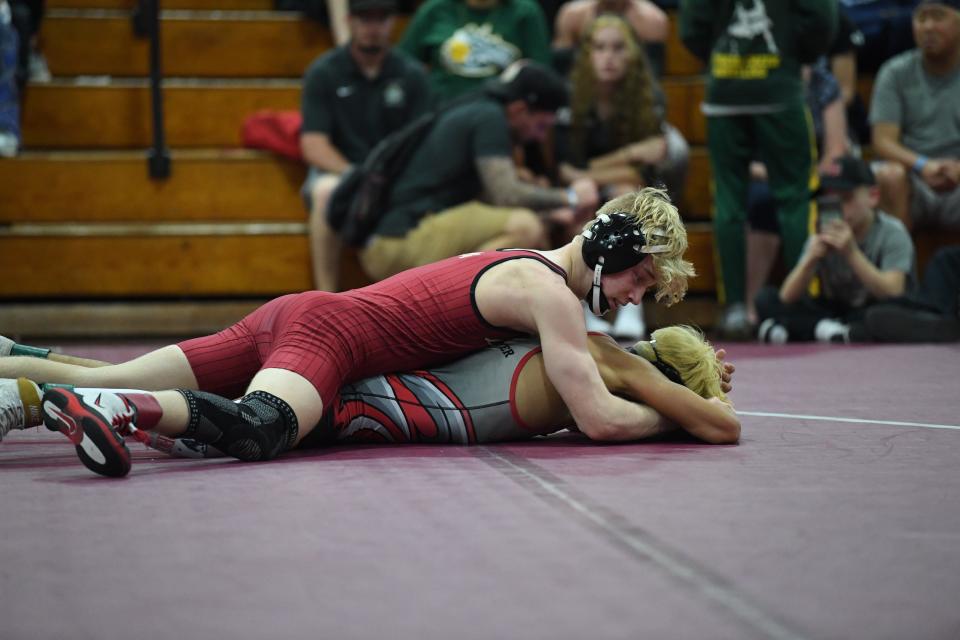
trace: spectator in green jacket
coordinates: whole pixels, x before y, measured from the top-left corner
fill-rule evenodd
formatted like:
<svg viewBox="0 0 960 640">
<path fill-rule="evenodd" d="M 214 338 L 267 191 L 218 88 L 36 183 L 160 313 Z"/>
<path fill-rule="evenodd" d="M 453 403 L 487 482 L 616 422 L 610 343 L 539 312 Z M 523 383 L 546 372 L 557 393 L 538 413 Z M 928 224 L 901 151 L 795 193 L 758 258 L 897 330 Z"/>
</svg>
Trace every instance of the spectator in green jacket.
<svg viewBox="0 0 960 640">
<path fill-rule="evenodd" d="M 746 310 L 745 217 L 750 161 L 758 157 L 766 165 L 783 241 L 784 262 L 789 270 L 796 263 L 805 243 L 810 215 L 810 192 L 817 186 L 815 141 L 805 101 L 801 65 L 813 62 L 830 48 L 838 21 L 836 0 L 682 0 L 680 8 L 680 35 L 688 50 L 708 64 L 709 75 L 703 111 L 707 118 L 708 147 L 715 186 L 714 232 L 719 258 L 719 298 L 725 307 L 719 334 L 726 339 L 747 339 L 753 332 Z"/>
</svg>

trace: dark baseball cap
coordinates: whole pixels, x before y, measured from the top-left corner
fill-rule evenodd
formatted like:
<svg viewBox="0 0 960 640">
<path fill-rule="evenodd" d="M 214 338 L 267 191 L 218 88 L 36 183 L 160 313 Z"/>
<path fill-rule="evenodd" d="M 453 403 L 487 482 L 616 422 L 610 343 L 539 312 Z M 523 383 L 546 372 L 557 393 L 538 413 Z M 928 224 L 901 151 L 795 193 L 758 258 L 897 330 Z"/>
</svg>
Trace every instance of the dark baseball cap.
<svg viewBox="0 0 960 640">
<path fill-rule="evenodd" d="M 396 0 L 349 0 L 348 9 L 350 14 L 356 14 L 368 11 L 382 10 L 393 13 L 397 11 L 397 5 Z"/>
<path fill-rule="evenodd" d="M 510 65 L 498 76 L 487 81 L 486 92 L 504 102 L 523 101 L 533 110 L 542 111 L 554 111 L 567 105 L 569 98 L 566 84 L 562 77 L 548 67 L 529 60 L 519 60 Z"/>
<path fill-rule="evenodd" d="M 827 190 L 847 192 L 861 186 L 871 186 L 876 184 L 875 176 L 869 164 L 861 159 L 850 155 L 838 158 L 820 173 L 820 188 L 818 193 Z"/>
</svg>

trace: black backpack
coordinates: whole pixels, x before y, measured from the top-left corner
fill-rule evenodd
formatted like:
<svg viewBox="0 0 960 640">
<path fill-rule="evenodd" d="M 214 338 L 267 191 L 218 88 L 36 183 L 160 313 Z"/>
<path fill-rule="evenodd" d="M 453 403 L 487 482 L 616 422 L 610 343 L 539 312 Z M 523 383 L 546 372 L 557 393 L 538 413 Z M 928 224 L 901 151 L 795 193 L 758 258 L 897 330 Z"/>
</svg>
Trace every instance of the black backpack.
<svg viewBox="0 0 960 640">
<path fill-rule="evenodd" d="M 429 131 L 436 119 L 437 113 L 432 111 L 423 114 L 405 126 L 387 136 L 374 147 L 363 161 L 345 173 L 331 196 L 327 211 L 327 220 L 331 227 L 338 232 L 344 244 L 356 247 L 363 246 L 376 227 L 384 213 L 392 184 L 407 165 L 412 155 Z"/>
</svg>

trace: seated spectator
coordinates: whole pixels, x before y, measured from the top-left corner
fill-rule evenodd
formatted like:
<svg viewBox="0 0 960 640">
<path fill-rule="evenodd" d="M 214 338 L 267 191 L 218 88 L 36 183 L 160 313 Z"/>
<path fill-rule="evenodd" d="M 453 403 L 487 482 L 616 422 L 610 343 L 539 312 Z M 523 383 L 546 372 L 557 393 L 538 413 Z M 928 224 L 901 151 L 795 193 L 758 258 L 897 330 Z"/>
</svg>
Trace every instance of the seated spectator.
<svg viewBox="0 0 960 640">
<path fill-rule="evenodd" d="M 779 289 L 767 287 L 760 291 L 755 303 L 761 320 L 759 335 L 761 341 L 779 343 L 790 341 L 851 342 L 868 340 L 863 320 L 864 313 L 870 304 L 904 295 L 913 277 L 914 249 L 909 233 L 899 221 L 877 209 L 878 194 L 874 176 L 868 164 L 854 156 L 844 156 L 834 164 L 831 172 L 821 175 L 821 198 L 834 197 L 838 200 L 835 219 L 828 219 L 829 209 L 822 204 L 818 209 L 818 231 L 809 237 L 799 261 Z"/>
<path fill-rule="evenodd" d="M 942 247 L 934 256 L 925 270 L 919 290 L 907 296 L 873 306 L 867 310 L 865 321 L 867 330 L 873 340 L 884 342 L 951 342 L 960 341 L 960 246 Z"/>
<path fill-rule="evenodd" d="M 488 83 L 487 87 L 473 99 L 466 99 L 442 111 L 391 187 L 388 203 L 372 237 L 359 256 L 368 275 L 377 281 L 403 270 L 462 253 L 508 247 L 547 248 L 546 220 L 555 219 L 568 223 L 576 213 L 593 212 L 599 200 L 595 183 L 587 177 L 574 181 L 568 189 L 546 187 L 520 181 L 513 159 L 513 144 L 544 139 L 554 124 L 556 110 L 568 103 L 565 82 L 548 68 L 528 61 L 519 61 Z"/>
<path fill-rule="evenodd" d="M 427 78 L 420 65 L 389 47 L 394 23 L 395 0 L 350 0 L 348 22 L 352 38 L 348 43 L 323 54 L 310 65 L 305 74 L 302 98 L 302 115 L 301 150 L 310 169 L 302 190 L 309 213 L 309 228 L 315 289 L 337 291 L 340 245 L 337 236 L 326 226 L 325 205 L 339 178 L 351 165 L 359 163 L 379 140 L 427 110 L 430 102 Z"/>
<path fill-rule="evenodd" d="M 574 53 L 587 33 L 589 25 L 599 16 L 607 13 L 620 16 L 627 22 L 637 40 L 644 46 L 661 45 L 667 40 L 669 32 L 669 20 L 667 14 L 650 0 L 573 0 L 562 5 L 556 17 L 554 24 L 553 49 L 556 68 L 563 74 L 572 66 Z M 647 54 L 658 53 L 653 56 L 656 62 L 654 74 L 659 77 L 662 67 L 662 47 L 652 50 L 648 49 Z"/>
<path fill-rule="evenodd" d="M 923 0 L 913 13 L 913 29 L 917 48 L 900 54 L 888 61 L 881 67 L 874 86 L 870 110 L 870 121 L 873 127 L 873 148 L 877 157 L 886 161 L 877 168 L 883 207 L 908 225 L 960 229 L 960 120 L 957 116 L 957 106 L 960 102 L 960 0 L 940 0 L 936 2 Z"/>
<path fill-rule="evenodd" d="M 565 184 L 584 177 L 592 178 L 601 189 L 601 199 L 607 199 L 654 184 L 664 184 L 675 201 L 680 199 L 689 157 L 689 147 L 679 131 L 664 120 L 664 96 L 652 73 L 646 57 L 627 22 L 619 16 L 604 13 L 587 27 L 572 75 L 571 108 L 563 112 L 556 129 L 556 153 L 560 163 L 560 179 Z M 629 305 L 620 310 L 612 327 L 595 324 L 590 329 L 609 332 L 624 339 L 639 339 L 644 331 L 640 307 Z M 585 220 L 577 220 L 566 235 L 573 236 Z"/>
<path fill-rule="evenodd" d="M 663 92 L 652 74 L 646 57 L 623 18 L 607 14 L 595 20 L 587 30 L 571 77 L 572 85 L 571 106 L 566 115 L 558 120 L 556 147 L 562 182 L 568 182 L 586 175 L 597 182 L 606 198 L 657 183 L 664 183 L 674 201 L 680 200 L 690 149 L 678 130 L 665 121 L 665 101 Z"/>
<path fill-rule="evenodd" d="M 754 300 L 761 287 L 766 284 L 780 250 L 779 224 L 777 218 L 777 208 L 767 178 L 765 164 L 756 161 L 751 164 L 751 180 L 747 202 L 748 232 L 747 237 L 746 296 L 747 316 L 752 326 L 756 326 L 758 322 Z M 819 173 L 826 172 L 837 158 L 846 154 L 849 148 L 844 105 L 839 85 L 825 65 L 819 63 L 812 66 L 805 66 L 803 72 L 807 103 L 813 122 L 819 160 Z"/>
<path fill-rule="evenodd" d="M 482 86 L 485 81 L 495 77 L 513 63 L 523 58 L 546 65 L 550 63 L 548 27 L 542 10 L 535 0 L 427 0 L 417 9 L 398 46 L 401 50 L 428 66 L 431 86 L 437 101 L 441 102 L 457 97 Z"/>
</svg>

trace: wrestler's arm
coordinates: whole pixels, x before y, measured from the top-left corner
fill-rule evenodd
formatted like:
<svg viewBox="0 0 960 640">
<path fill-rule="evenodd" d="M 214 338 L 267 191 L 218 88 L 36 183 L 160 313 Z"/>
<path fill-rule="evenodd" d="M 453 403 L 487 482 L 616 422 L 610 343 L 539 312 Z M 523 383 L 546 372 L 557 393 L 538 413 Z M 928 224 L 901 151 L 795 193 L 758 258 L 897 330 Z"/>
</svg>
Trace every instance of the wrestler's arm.
<svg viewBox="0 0 960 640">
<path fill-rule="evenodd" d="M 739 440 L 740 422 L 731 406 L 717 399 L 706 400 L 686 387 L 670 381 L 645 359 L 628 352 L 607 336 L 590 336 L 590 353 L 596 361 L 603 382 L 610 391 L 644 403 L 668 420 L 703 441 L 714 444 L 733 444 Z"/>
<path fill-rule="evenodd" d="M 526 285 L 526 305 L 521 313 L 528 314 L 527 320 L 540 336 L 545 370 L 550 381 L 564 401 L 580 431 L 592 439 L 608 441 L 626 441 L 654 435 L 670 428 L 651 408 L 614 396 L 607 388 L 588 349 L 582 307 L 576 298 L 559 278 L 542 279 L 542 275 Z"/>
</svg>

